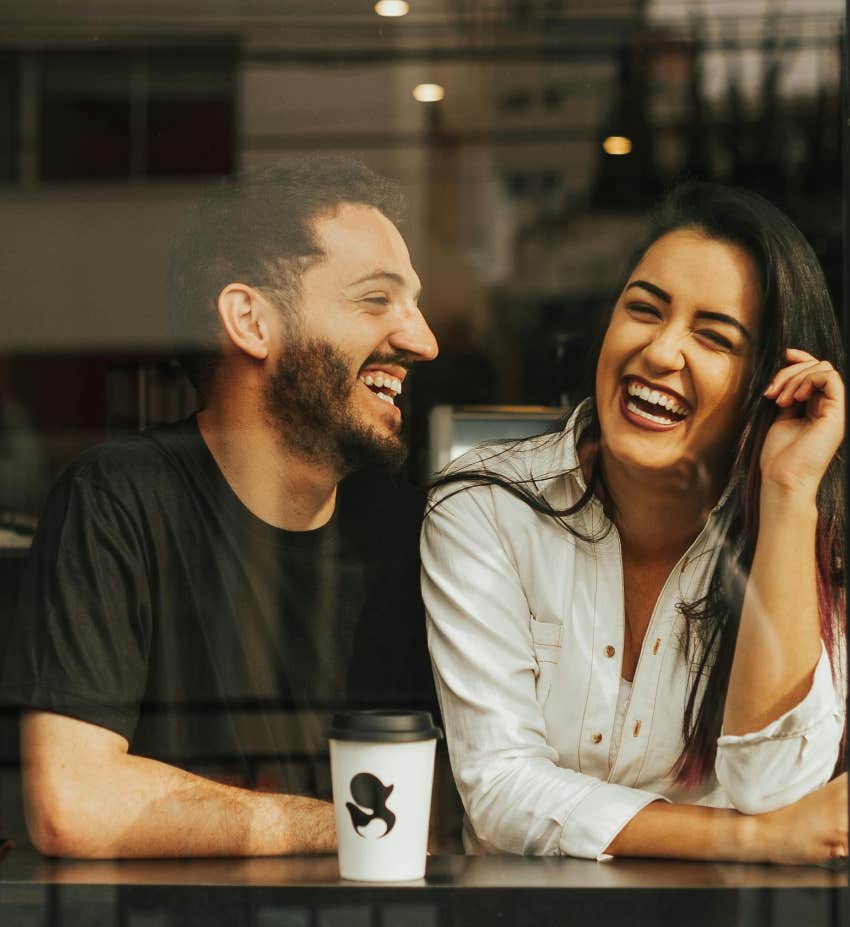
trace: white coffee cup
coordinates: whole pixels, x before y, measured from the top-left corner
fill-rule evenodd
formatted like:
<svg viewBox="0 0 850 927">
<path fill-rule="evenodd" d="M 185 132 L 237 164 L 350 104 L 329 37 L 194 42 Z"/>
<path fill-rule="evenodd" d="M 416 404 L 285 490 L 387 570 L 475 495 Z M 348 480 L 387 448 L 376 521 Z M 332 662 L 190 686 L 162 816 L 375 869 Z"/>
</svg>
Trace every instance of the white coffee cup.
<svg viewBox="0 0 850 927">
<path fill-rule="evenodd" d="M 330 734 L 331 771 L 338 843 L 340 876 L 345 879 L 361 881 L 406 881 L 424 877 L 436 741 L 443 736 L 428 712 L 396 711 L 353 711 L 334 714 Z"/>
</svg>

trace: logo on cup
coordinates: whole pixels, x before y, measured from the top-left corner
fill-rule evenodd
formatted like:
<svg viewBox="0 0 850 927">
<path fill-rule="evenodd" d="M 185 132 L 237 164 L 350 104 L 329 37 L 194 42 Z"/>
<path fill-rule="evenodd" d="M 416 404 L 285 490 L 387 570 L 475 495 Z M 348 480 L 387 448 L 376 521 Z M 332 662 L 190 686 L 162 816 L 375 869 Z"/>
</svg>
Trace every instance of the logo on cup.
<svg viewBox="0 0 850 927">
<path fill-rule="evenodd" d="M 351 818 L 353 827 L 358 836 L 366 838 L 379 839 L 387 835 L 394 827 L 396 816 L 386 805 L 386 801 L 394 789 L 394 785 L 385 785 L 374 775 L 365 772 L 356 774 L 350 781 L 350 793 L 355 803 L 345 802 Z"/>
</svg>

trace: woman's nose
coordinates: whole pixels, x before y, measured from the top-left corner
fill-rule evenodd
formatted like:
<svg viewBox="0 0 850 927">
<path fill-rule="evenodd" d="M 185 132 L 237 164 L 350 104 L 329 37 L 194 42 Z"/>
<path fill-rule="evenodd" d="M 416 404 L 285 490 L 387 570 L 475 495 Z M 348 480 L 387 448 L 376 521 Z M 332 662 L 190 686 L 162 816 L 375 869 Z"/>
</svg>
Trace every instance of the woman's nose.
<svg viewBox="0 0 850 927">
<path fill-rule="evenodd" d="M 683 350 L 683 334 L 670 327 L 666 327 L 656 333 L 649 343 L 645 346 L 643 353 L 645 360 L 650 366 L 659 371 L 679 370 L 684 366 L 685 360 Z"/>
</svg>

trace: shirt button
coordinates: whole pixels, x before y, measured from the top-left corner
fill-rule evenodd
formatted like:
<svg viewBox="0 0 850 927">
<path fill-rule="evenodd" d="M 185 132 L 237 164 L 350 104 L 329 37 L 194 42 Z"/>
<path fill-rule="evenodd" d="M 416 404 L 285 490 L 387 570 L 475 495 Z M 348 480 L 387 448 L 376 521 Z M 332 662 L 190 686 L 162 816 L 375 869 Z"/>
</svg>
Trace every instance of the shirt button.
<svg viewBox="0 0 850 927">
<path fill-rule="evenodd" d="M 655 640 L 652 650 L 653 655 L 657 655 L 661 642 L 661 638 L 659 638 Z"/>
<path fill-rule="evenodd" d="M 609 644 L 605 648 L 604 652 L 606 657 L 610 658 L 614 656 L 616 652 L 615 647 Z"/>
<path fill-rule="evenodd" d="M 591 739 L 594 744 L 599 744 L 602 740 L 602 734 L 597 732 L 592 735 Z"/>
</svg>

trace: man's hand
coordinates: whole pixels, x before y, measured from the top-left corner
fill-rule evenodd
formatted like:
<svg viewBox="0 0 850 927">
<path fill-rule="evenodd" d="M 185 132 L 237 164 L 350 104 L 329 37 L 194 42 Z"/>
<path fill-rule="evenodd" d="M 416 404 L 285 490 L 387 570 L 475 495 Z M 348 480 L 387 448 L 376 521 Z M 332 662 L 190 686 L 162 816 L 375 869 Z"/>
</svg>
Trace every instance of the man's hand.
<svg viewBox="0 0 850 927">
<path fill-rule="evenodd" d="M 34 710 L 21 715 L 21 750 L 25 808 L 29 832 L 35 846 L 44 854 L 82 858 L 220 856 L 246 856 L 334 852 L 336 845 L 333 805 L 312 798 L 261 793 L 220 784 L 157 761 L 129 754 L 126 738 L 104 728 L 61 715 Z"/>
</svg>

